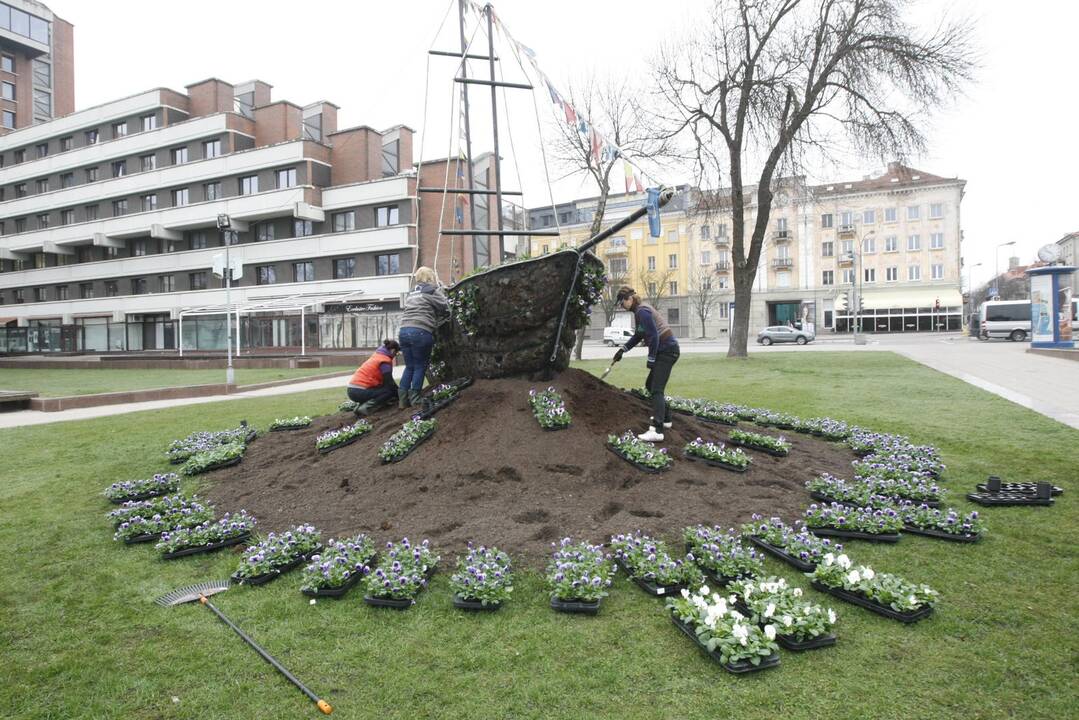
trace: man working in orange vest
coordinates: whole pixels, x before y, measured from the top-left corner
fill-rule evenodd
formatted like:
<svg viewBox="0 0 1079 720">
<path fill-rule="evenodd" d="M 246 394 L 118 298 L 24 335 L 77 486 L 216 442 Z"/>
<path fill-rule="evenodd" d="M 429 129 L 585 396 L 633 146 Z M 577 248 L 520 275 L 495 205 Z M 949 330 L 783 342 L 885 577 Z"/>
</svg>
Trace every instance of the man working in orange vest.
<svg viewBox="0 0 1079 720">
<path fill-rule="evenodd" d="M 373 412 L 397 397 L 398 389 L 392 374 L 394 359 L 400 350 L 400 345 L 396 340 L 386 339 L 380 347 L 360 366 L 349 380 L 347 391 L 348 399 L 361 405 L 355 411 L 357 415 L 366 416 Z"/>
</svg>

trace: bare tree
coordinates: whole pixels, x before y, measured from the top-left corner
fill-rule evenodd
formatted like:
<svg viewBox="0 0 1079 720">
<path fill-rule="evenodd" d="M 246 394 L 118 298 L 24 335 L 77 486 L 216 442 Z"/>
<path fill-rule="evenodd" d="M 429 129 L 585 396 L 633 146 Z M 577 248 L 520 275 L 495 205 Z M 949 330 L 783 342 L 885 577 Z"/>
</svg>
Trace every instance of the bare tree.
<svg viewBox="0 0 1079 720">
<path fill-rule="evenodd" d="M 924 118 L 958 93 L 974 68 L 971 21 L 942 19 L 932 30 L 924 33 L 903 20 L 907 0 L 715 0 L 708 22 L 698 24 L 695 34 L 661 49 L 653 74 L 660 106 L 656 118 L 663 137 L 685 139 L 688 150 L 682 156 L 694 164 L 699 187 L 727 188 L 722 192 L 701 194 L 703 212 L 710 212 L 726 194 L 731 214 L 736 307 L 728 356 L 746 357 L 752 289 L 773 204 L 773 193 L 783 172 L 793 174 L 811 161 L 829 161 L 845 149 L 865 157 L 900 158 L 925 149 Z M 747 231 L 746 204 L 755 205 L 755 221 Z"/>
<path fill-rule="evenodd" d="M 612 271 L 608 275 L 607 285 L 604 289 L 600 303 L 601 308 L 604 314 L 605 322 L 605 327 L 611 326 L 615 313 L 619 311 L 620 304 L 617 299 L 617 293 L 620 286 L 628 284 L 629 280 L 628 274 L 620 271 L 616 272 Z"/>
<path fill-rule="evenodd" d="M 695 273 L 691 275 L 688 291 L 689 300 L 694 312 L 701 323 L 701 338 L 706 338 L 706 322 L 719 303 L 721 298 L 716 279 L 711 268 L 701 268 Z"/>
<path fill-rule="evenodd" d="M 644 298 L 645 302 L 658 310 L 661 301 L 668 293 L 669 283 L 677 274 L 677 269 L 668 268 L 661 270 L 651 270 L 643 269 L 638 272 L 639 287 L 636 288 L 639 295 Z"/>
</svg>

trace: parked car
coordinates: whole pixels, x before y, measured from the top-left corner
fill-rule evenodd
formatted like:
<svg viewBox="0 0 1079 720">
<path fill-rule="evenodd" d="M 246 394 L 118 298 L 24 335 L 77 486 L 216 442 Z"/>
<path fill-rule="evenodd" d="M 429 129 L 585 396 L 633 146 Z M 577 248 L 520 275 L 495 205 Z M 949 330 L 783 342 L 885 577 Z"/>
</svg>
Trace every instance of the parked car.
<svg viewBox="0 0 1079 720">
<path fill-rule="evenodd" d="M 757 343 L 767 346 L 775 343 L 794 342 L 802 346 L 816 338 L 813 333 L 788 326 L 769 326 L 759 332 L 757 338 Z"/>
<path fill-rule="evenodd" d="M 634 333 L 630 328 L 620 326 L 618 327 L 605 327 L 603 334 L 603 338 L 604 344 L 610 347 L 617 345 L 622 345 L 632 337 Z"/>
</svg>

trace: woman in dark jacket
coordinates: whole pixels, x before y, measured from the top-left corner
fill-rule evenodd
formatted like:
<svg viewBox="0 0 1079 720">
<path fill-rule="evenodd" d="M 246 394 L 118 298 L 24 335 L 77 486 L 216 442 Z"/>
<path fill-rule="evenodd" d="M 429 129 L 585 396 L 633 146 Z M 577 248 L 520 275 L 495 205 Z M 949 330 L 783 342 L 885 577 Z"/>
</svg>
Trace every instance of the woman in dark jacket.
<svg viewBox="0 0 1079 720">
<path fill-rule="evenodd" d="M 666 322 L 654 308 L 642 302 L 632 287 L 622 286 L 615 297 L 622 308 L 633 313 L 635 333 L 616 353 L 615 362 L 620 361 L 623 355 L 643 340 L 648 349 L 647 367 L 649 371 L 645 384 L 652 402 L 652 415 L 647 432 L 639 435 L 639 439 L 651 442 L 663 441 L 662 429 L 672 427 L 671 411 L 665 400 L 665 389 L 672 370 L 680 355 L 679 344 Z"/>
<path fill-rule="evenodd" d="M 403 309 L 402 324 L 399 333 L 399 341 L 405 360 L 405 368 L 398 393 L 400 409 L 419 403 L 426 370 L 429 363 L 434 343 L 434 331 L 449 314 L 448 300 L 437 285 L 437 276 L 430 267 L 419 267 L 414 274 L 415 286 L 406 298 Z"/>
</svg>

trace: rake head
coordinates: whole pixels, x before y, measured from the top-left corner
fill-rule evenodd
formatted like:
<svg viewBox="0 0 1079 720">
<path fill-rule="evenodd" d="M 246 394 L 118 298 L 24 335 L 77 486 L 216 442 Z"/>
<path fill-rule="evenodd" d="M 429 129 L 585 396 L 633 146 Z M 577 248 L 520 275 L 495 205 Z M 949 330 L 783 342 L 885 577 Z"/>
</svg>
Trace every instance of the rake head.
<svg viewBox="0 0 1079 720">
<path fill-rule="evenodd" d="M 176 589 L 156 599 L 157 604 L 164 607 L 168 607 L 199 600 L 200 596 L 208 596 L 228 590 L 230 586 L 230 581 L 211 581 Z"/>
</svg>

